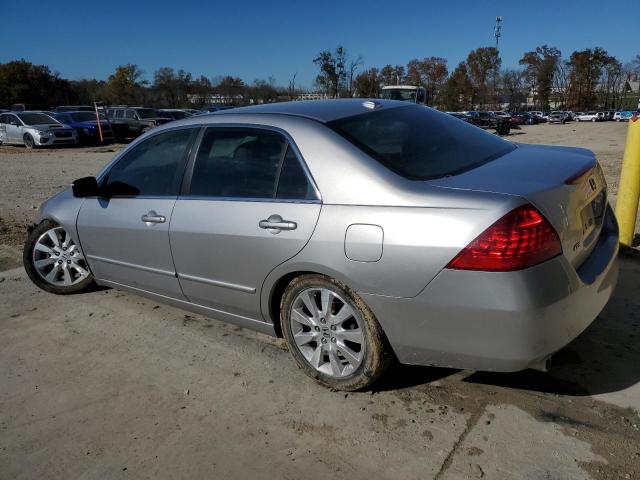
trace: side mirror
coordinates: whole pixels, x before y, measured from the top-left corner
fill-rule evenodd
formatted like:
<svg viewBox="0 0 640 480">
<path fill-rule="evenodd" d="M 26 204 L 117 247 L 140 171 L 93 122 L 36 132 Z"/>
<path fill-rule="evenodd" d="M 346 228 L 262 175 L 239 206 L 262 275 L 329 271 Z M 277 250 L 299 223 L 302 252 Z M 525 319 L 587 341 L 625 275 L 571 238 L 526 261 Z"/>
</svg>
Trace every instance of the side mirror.
<svg viewBox="0 0 640 480">
<path fill-rule="evenodd" d="M 100 196 L 100 189 L 97 182 L 96 177 L 91 176 L 78 179 L 73 182 L 72 187 L 73 195 L 78 198 L 82 198 L 92 196 Z"/>
</svg>

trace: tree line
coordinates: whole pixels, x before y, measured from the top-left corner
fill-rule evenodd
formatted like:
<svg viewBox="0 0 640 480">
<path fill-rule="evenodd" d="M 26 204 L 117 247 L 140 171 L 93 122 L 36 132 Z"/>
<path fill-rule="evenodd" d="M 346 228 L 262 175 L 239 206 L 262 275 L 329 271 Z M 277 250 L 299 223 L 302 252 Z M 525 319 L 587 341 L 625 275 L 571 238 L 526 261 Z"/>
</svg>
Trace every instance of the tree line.
<svg viewBox="0 0 640 480">
<path fill-rule="evenodd" d="M 559 49 L 543 45 L 525 54 L 519 59 L 519 69 L 502 69 L 502 61 L 496 47 L 481 47 L 474 50 L 450 72 L 446 58 L 434 56 L 411 60 L 405 65 L 390 65 L 368 68 L 353 75 L 352 66 L 362 64 L 362 58 L 351 61 L 344 47 L 338 47 L 333 51 L 325 50 L 312 60 L 320 68 L 315 84 L 329 96 L 337 98 L 354 96 L 378 98 L 382 87 L 388 85 L 412 85 L 426 87 L 430 105 L 446 110 L 455 111 L 491 107 L 518 110 L 527 104 L 535 110 L 549 110 L 552 105 L 557 109 L 588 110 L 598 108 L 637 108 L 640 95 L 639 90 L 629 91 L 629 82 L 640 81 L 640 54 L 626 65 L 600 47 L 573 52 L 565 59 Z"/>
<path fill-rule="evenodd" d="M 380 97 L 382 87 L 388 85 L 412 85 L 426 87 L 429 105 L 446 110 L 484 109 L 488 107 L 520 110 L 526 104 L 535 110 L 548 110 L 552 106 L 559 109 L 586 110 L 598 108 L 632 108 L 637 106 L 639 91 L 628 92 L 628 84 L 640 79 L 640 54 L 626 65 L 600 47 L 572 52 L 566 59 L 557 48 L 544 45 L 523 54 L 519 61 L 519 68 L 503 69 L 499 51 L 493 47 L 481 47 L 469 52 L 466 59 L 450 70 L 447 59 L 439 56 L 412 59 L 405 64 L 365 68 L 363 56 L 353 56 L 342 46 L 320 52 L 311 60 L 318 70 L 314 83 L 314 91 L 327 98 Z M 94 101 L 102 101 L 108 104 L 139 104 L 160 107 L 194 107 L 216 102 L 238 105 L 295 99 L 301 91 L 294 74 L 286 86 L 278 86 L 273 78 L 257 79 L 250 83 L 231 75 L 210 78 L 164 66 L 155 71 L 151 81 L 146 80 L 140 67 L 134 64 L 121 65 L 105 80 L 90 79 L 74 80 L 65 79 L 45 65 L 35 65 L 23 59 L 0 64 L 0 107 L 20 103 L 47 106 L 70 104 L 90 104 Z"/>
</svg>

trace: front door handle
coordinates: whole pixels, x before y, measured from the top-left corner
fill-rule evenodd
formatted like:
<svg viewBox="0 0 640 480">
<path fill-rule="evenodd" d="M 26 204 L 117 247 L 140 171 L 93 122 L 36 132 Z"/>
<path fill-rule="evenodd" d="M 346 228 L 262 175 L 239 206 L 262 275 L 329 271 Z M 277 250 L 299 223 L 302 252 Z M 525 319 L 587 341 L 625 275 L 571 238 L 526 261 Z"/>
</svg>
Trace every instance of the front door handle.
<svg viewBox="0 0 640 480">
<path fill-rule="evenodd" d="M 142 215 L 141 220 L 146 223 L 163 223 L 166 221 L 166 217 L 161 215 L 158 215 L 155 211 L 151 210 L 146 214 Z"/>
<path fill-rule="evenodd" d="M 271 233 L 276 234 L 283 230 L 293 230 L 297 228 L 297 224 L 294 222 L 282 219 L 281 215 L 272 215 L 265 219 L 259 221 L 259 226 L 260 228 L 269 230 Z"/>
</svg>

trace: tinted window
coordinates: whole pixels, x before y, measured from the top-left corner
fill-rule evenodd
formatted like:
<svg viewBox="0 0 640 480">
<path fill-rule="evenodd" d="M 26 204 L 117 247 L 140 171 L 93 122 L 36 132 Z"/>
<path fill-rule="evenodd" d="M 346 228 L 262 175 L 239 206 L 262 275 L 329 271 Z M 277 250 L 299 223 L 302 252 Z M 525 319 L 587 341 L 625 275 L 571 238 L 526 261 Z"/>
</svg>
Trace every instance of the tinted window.
<svg viewBox="0 0 640 480">
<path fill-rule="evenodd" d="M 465 122 L 461 122 L 446 114 L 420 106 L 409 106 L 377 111 L 346 118 L 328 123 L 330 127 L 375 159 L 394 172 L 408 179 L 415 180 L 425 180 L 456 174 L 470 169 L 499 157 L 515 148 L 512 144 Z"/>
<path fill-rule="evenodd" d="M 278 170 L 286 145 L 284 138 L 278 134 L 259 130 L 241 129 L 208 129 L 204 135 L 196 157 L 190 190 L 191 195 L 202 196 L 257 198 L 273 198 Z"/>
<path fill-rule="evenodd" d="M 48 115 L 40 113 L 21 113 L 19 116 L 23 122 L 27 125 L 55 124 L 58 122 Z"/>
<path fill-rule="evenodd" d="M 128 109 L 125 113 L 125 118 L 131 119 L 135 118 L 135 115 L 133 110 Z"/>
<path fill-rule="evenodd" d="M 144 195 L 149 196 L 174 196 L 178 195 L 182 179 L 187 150 L 194 129 L 181 129 L 158 134 L 144 141 L 134 147 L 120 159 L 108 173 L 106 179 L 107 190 L 113 195 L 128 196 Z"/>
<path fill-rule="evenodd" d="M 122 110 L 116 110 L 115 113 L 115 118 L 120 119 L 124 117 L 124 111 Z"/>
<path fill-rule="evenodd" d="M 154 118 L 161 117 L 163 116 L 156 111 L 156 110 L 148 108 L 140 108 L 136 110 L 139 118 Z"/>
<path fill-rule="evenodd" d="M 309 200 L 317 198 L 315 191 L 309 180 L 309 179 L 293 149 L 289 147 L 284 158 L 278 183 L 277 192 L 276 197 L 282 199 L 305 199 Z"/>
</svg>

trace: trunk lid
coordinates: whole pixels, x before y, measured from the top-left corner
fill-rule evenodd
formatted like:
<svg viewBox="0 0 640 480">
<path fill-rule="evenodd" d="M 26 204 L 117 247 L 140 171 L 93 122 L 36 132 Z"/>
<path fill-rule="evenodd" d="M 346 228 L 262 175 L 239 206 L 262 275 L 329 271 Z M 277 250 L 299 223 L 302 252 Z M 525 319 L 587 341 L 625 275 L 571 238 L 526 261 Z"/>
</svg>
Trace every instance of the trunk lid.
<svg viewBox="0 0 640 480">
<path fill-rule="evenodd" d="M 523 197 L 541 211 L 557 231 L 561 241 L 564 255 L 575 268 L 579 267 L 595 246 L 602 226 L 607 201 L 606 182 L 593 152 L 585 149 L 569 147 L 529 145 L 518 144 L 515 150 L 497 159 L 472 170 L 451 177 L 434 180 L 428 183 L 438 187 L 498 193 Z"/>
</svg>

